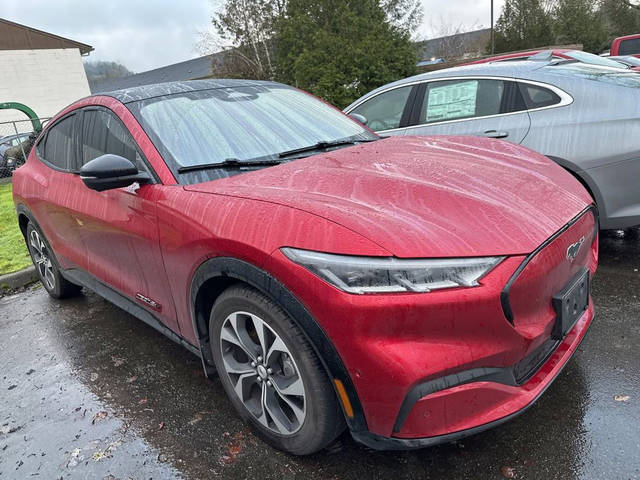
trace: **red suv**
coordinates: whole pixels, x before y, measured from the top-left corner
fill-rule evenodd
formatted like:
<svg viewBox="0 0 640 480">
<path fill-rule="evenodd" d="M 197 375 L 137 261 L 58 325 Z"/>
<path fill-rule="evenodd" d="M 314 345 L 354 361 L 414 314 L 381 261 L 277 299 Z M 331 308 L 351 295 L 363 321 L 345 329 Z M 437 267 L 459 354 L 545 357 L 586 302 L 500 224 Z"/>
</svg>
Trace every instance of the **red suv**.
<svg viewBox="0 0 640 480">
<path fill-rule="evenodd" d="M 295 454 L 309 454 L 329 444 L 347 426 L 358 441 L 379 449 L 415 448 L 453 440 L 492 427 L 523 411 L 541 395 L 574 353 L 594 316 L 588 286 L 597 264 L 597 216 L 589 194 L 569 173 L 539 154 L 507 142 L 469 137 L 379 137 L 334 108 L 297 89 L 270 82 L 209 80 L 141 87 L 82 99 L 56 116 L 40 136 L 25 165 L 15 172 L 13 193 L 21 228 L 45 288 L 55 299 L 78 293 L 82 285 L 107 298 L 200 356 L 206 375 L 217 373 L 235 408 L 272 445 Z"/>
</svg>

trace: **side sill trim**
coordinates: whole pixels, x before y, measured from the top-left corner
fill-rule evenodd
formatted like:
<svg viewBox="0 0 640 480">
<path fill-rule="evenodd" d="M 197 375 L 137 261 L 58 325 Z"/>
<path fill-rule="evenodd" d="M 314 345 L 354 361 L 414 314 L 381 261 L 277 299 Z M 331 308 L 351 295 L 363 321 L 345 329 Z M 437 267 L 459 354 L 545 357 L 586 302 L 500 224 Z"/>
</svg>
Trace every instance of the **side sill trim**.
<svg viewBox="0 0 640 480">
<path fill-rule="evenodd" d="M 80 269 L 69 269 L 60 272 L 66 279 L 89 289 L 137 318 L 175 342 L 184 347 L 192 353 L 201 358 L 200 350 L 185 339 L 167 327 L 150 312 L 111 287 L 106 285 L 92 275 L 85 271 Z"/>
</svg>

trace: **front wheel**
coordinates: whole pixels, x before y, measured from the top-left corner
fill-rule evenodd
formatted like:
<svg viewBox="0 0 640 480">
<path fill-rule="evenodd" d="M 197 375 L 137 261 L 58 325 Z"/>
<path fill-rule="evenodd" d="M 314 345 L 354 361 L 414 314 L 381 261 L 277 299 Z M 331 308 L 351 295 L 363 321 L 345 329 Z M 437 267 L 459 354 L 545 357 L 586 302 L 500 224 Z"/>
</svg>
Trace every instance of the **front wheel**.
<svg viewBox="0 0 640 480">
<path fill-rule="evenodd" d="M 259 434 L 270 444 L 277 448 L 296 455 L 304 455 L 313 453 L 325 447 L 344 430 L 344 419 L 331 385 L 316 355 L 298 327 L 277 304 L 257 291 L 246 286 L 233 286 L 222 293 L 215 303 L 210 316 L 210 330 L 212 354 L 222 383 L 234 406 L 244 420 L 248 420 Z"/>
<path fill-rule="evenodd" d="M 81 287 L 66 280 L 61 274 L 56 260 L 50 245 L 41 232 L 31 221 L 27 224 L 26 239 L 29 252 L 39 277 L 44 287 L 51 296 L 58 299 L 72 296 L 80 293 Z"/>
</svg>

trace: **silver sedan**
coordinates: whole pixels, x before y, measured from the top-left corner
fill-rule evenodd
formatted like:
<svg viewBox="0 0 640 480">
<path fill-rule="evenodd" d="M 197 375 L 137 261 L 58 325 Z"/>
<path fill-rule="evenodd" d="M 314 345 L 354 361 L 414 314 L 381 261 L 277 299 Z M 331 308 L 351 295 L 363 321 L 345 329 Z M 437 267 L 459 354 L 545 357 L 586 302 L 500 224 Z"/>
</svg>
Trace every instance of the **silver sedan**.
<svg viewBox="0 0 640 480">
<path fill-rule="evenodd" d="M 601 229 L 618 229 L 640 225 L 640 74 L 629 71 L 566 61 L 553 60 L 548 62 L 524 61 L 463 66 L 419 75 L 380 87 L 356 101 L 344 110 L 382 135 L 472 135 L 504 139 L 533 149 L 556 161 L 581 181 L 595 199 L 599 209 Z"/>
</svg>

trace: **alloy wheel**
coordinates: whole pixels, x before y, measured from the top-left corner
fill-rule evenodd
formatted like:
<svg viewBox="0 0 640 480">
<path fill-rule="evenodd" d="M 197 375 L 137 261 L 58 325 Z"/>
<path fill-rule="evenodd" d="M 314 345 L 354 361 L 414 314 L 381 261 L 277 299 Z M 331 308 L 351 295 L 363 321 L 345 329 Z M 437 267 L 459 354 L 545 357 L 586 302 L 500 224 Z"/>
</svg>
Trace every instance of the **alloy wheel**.
<svg viewBox="0 0 640 480">
<path fill-rule="evenodd" d="M 278 434 L 288 436 L 298 431 L 304 422 L 306 411 L 306 401 L 304 385 L 293 355 L 282 339 L 266 322 L 256 315 L 239 311 L 228 315 L 222 326 L 220 337 L 220 346 L 224 368 L 238 397 L 248 411 L 266 428 Z"/>
<path fill-rule="evenodd" d="M 55 277 L 51 260 L 46 246 L 37 231 L 35 229 L 30 231 L 30 237 L 29 241 L 34 262 L 35 265 L 39 273 L 41 280 L 45 283 L 49 290 L 53 290 L 55 287 Z"/>
</svg>

